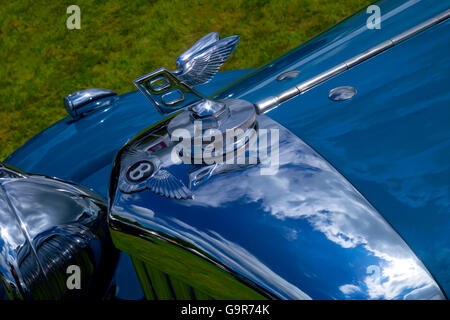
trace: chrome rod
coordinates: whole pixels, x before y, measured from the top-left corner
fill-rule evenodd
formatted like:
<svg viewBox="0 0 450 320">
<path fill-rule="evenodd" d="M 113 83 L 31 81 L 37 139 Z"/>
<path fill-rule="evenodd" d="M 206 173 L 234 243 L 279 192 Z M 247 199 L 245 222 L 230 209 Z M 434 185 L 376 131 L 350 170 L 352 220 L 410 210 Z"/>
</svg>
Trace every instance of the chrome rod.
<svg viewBox="0 0 450 320">
<path fill-rule="evenodd" d="M 256 110 L 260 114 L 267 112 L 278 106 L 280 104 L 300 94 L 301 94 L 323 82 L 353 67 L 370 58 L 375 56 L 388 49 L 439 23 L 450 17 L 450 8 L 432 18 L 401 33 L 349 59 L 307 80 L 300 83 L 293 87 L 274 96 L 270 96 L 255 103 Z"/>
</svg>

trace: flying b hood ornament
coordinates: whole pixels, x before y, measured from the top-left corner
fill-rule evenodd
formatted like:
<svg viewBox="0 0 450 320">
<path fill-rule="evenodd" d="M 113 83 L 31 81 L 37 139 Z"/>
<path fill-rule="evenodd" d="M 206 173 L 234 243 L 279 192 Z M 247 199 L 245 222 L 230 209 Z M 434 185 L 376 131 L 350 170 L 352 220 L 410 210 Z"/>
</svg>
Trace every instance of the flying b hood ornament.
<svg viewBox="0 0 450 320">
<path fill-rule="evenodd" d="M 134 80 L 135 85 L 150 101 L 158 110 L 162 114 L 167 114 L 185 107 L 206 98 L 201 94 L 193 89 L 194 86 L 205 83 L 211 80 L 236 47 L 239 40 L 239 36 L 231 36 L 220 40 L 217 32 L 212 32 L 200 39 L 195 44 L 176 59 L 178 69 L 174 71 L 170 71 L 164 68 L 159 69 Z"/>
<path fill-rule="evenodd" d="M 162 68 L 134 80 L 136 86 L 162 114 L 171 114 L 163 121 L 164 125 L 158 129 L 160 135 L 156 141 L 152 140 L 156 133 L 131 141 L 124 149 L 121 164 L 119 187 L 122 192 L 129 193 L 139 192 L 148 189 L 161 196 L 174 199 L 193 199 L 193 194 L 190 189 L 211 175 L 238 169 L 248 164 L 231 165 L 223 163 L 227 159 L 235 160 L 237 154 L 248 153 L 250 145 L 256 145 L 257 111 L 254 105 L 247 101 L 236 99 L 228 99 L 217 101 L 206 98 L 192 87 L 210 81 L 235 48 L 239 40 L 238 35 L 220 39 L 215 31 L 203 37 L 176 59 L 178 70 L 172 71 Z M 177 172 L 175 162 L 191 166 L 189 172 Z M 172 156 L 176 154 L 174 163 Z M 179 109 L 178 114 L 172 114 Z"/>
</svg>

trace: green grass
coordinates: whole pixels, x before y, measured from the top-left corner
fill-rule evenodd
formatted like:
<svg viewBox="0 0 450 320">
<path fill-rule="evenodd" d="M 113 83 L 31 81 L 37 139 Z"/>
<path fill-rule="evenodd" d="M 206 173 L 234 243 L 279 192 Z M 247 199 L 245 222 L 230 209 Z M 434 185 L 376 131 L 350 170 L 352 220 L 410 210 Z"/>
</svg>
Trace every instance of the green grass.
<svg viewBox="0 0 450 320">
<path fill-rule="evenodd" d="M 27 140 L 66 115 L 62 101 L 63 97 L 72 92 L 91 87 L 104 87 L 122 93 L 135 89 L 131 82 L 134 78 L 160 67 L 174 68 L 175 58 L 204 34 L 216 30 L 223 36 L 237 34 L 242 37 L 237 49 L 222 70 L 256 67 L 266 63 L 307 40 L 372 2 L 367 0 L 280 0 L 276 1 L 260 0 L 153 1 L 135 0 L 131 1 L 115 0 L 108 1 L 0 0 L 0 159 L 3 159 Z M 67 30 L 66 25 L 66 7 L 75 3 L 81 7 L 81 30 Z"/>
</svg>

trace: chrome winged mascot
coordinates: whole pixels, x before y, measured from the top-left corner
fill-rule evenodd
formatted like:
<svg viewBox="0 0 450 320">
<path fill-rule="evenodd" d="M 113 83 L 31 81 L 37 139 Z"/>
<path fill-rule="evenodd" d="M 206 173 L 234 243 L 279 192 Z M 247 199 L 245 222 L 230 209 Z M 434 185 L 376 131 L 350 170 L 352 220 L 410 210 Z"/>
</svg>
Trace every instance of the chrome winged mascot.
<svg viewBox="0 0 450 320">
<path fill-rule="evenodd" d="M 233 36 L 219 40 L 219 36 L 217 32 L 213 32 L 203 37 L 176 59 L 178 69 L 174 71 L 169 71 L 164 68 L 159 69 L 153 72 L 134 80 L 136 86 L 154 105 L 163 115 L 174 111 L 205 97 L 193 89 L 193 87 L 210 81 L 234 50 L 239 40 L 239 36 Z"/>
<path fill-rule="evenodd" d="M 181 82 L 190 87 L 205 83 L 211 80 L 235 49 L 239 40 L 239 36 L 232 36 L 219 40 L 219 36 L 217 32 L 213 32 L 208 34 L 195 43 L 192 47 L 179 56 L 176 60 L 176 62 L 178 69 L 171 73 Z"/>
<path fill-rule="evenodd" d="M 121 95 L 105 89 L 89 89 L 66 96 L 64 103 L 69 115 L 32 139 L 7 158 L 0 168 L 0 297 L 14 299 L 80 299 L 84 298 L 149 299 L 445 299 L 450 290 L 450 227 L 448 209 L 450 168 L 448 162 L 450 134 L 446 120 L 450 117 L 448 88 L 449 78 L 450 9 L 447 2 L 403 1 L 379 1 L 382 29 L 368 29 L 364 10 L 270 63 L 254 70 L 217 71 L 239 43 L 237 36 L 220 39 L 216 32 L 206 35 L 176 59 L 178 70 L 159 69 L 133 81 L 139 90 Z M 83 276 L 79 290 L 68 278 L 77 267 Z"/>
</svg>

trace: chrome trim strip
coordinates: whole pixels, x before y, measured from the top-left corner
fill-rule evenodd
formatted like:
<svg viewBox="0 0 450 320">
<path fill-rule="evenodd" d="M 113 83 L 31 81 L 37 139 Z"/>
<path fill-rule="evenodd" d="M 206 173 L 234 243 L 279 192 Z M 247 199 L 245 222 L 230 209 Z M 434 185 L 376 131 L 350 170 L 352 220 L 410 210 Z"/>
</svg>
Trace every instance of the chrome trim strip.
<svg viewBox="0 0 450 320">
<path fill-rule="evenodd" d="M 390 48 L 435 25 L 449 18 L 450 16 L 450 8 L 440 14 L 427 20 L 422 23 L 411 28 L 402 33 L 371 48 L 323 72 L 316 76 L 298 84 L 294 87 L 287 90 L 275 96 L 270 96 L 255 103 L 256 110 L 260 114 L 267 112 L 273 109 L 283 102 L 305 92 L 310 89 L 327 80 L 355 66 L 368 59 L 373 57 Z"/>
</svg>

